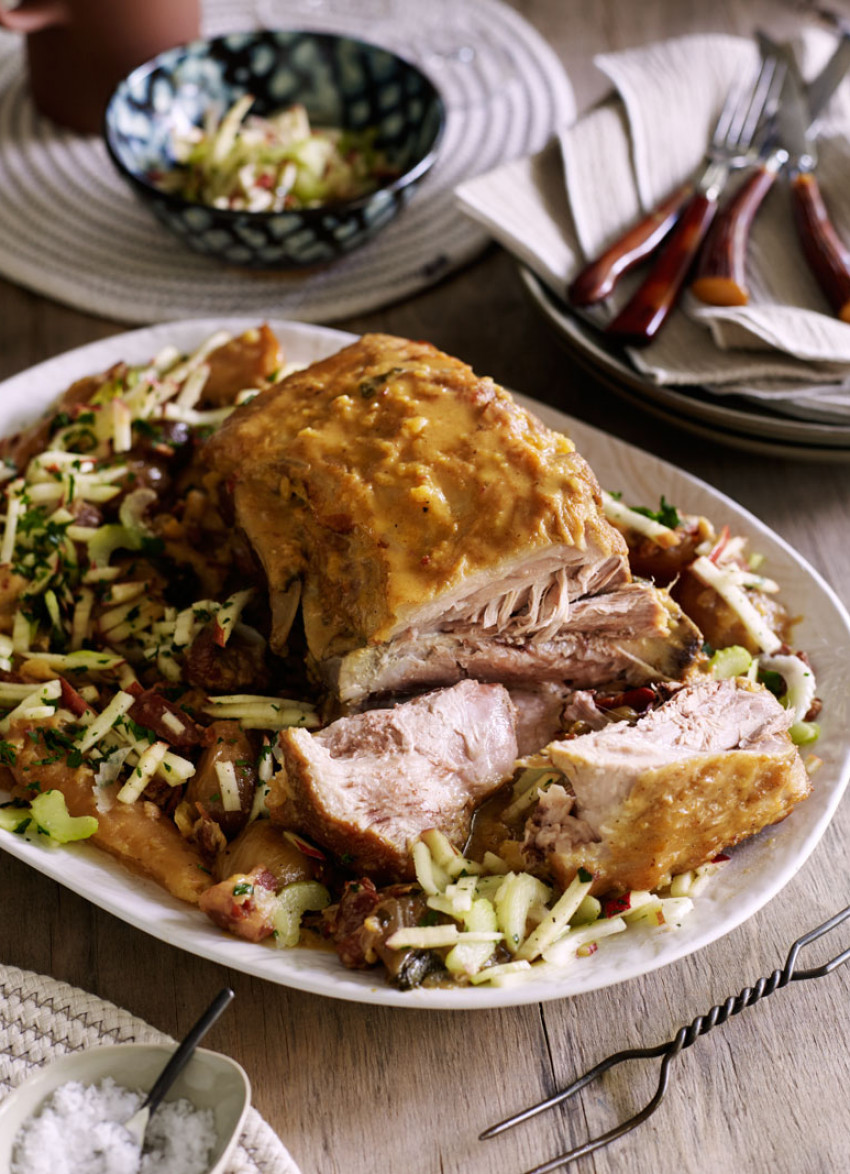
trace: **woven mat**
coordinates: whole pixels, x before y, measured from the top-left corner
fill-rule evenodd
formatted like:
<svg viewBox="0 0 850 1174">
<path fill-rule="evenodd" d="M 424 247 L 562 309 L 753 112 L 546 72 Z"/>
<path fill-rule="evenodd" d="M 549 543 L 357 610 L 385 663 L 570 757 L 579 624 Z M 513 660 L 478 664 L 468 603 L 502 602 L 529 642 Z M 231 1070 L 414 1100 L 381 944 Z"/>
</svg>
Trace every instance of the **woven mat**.
<svg viewBox="0 0 850 1174">
<path fill-rule="evenodd" d="M 211 35 L 262 27 L 300 27 L 349 33 L 403 52 L 432 77 L 448 101 L 448 122 L 439 160 L 399 218 L 364 248 L 325 268 L 303 274 L 270 274 L 230 268 L 186 250 L 135 198 L 115 172 L 99 139 L 62 131 L 36 113 L 29 99 L 20 37 L 0 32 L 0 273 L 16 283 L 76 308 L 128 323 L 235 314 L 327 322 L 378 308 L 419 291 L 475 257 L 490 237 L 455 207 L 453 189 L 460 181 L 543 147 L 557 125 L 574 117 L 572 91 L 558 59 L 536 31 L 510 7 L 496 0 L 287 0 L 205 0 L 204 31 Z"/>
<path fill-rule="evenodd" d="M 70 985 L 14 967 L 0 965 L 0 1099 L 20 1084 L 40 1065 L 64 1054 L 104 1044 L 127 1043 L 174 1043 L 173 1039 L 122 1009 Z M 239 1145 L 229 1167 L 229 1174 L 299 1174 L 299 1169 L 276 1135 L 255 1109 L 250 1109 Z"/>
</svg>

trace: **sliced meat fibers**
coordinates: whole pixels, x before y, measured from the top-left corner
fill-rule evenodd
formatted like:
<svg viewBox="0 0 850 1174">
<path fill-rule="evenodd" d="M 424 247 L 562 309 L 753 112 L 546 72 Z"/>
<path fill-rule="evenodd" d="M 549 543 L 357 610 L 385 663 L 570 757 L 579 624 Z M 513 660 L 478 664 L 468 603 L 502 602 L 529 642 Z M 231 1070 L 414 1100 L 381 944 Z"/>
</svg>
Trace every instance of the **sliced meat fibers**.
<svg viewBox="0 0 850 1174">
<path fill-rule="evenodd" d="M 787 730 L 792 717 L 765 688 L 746 681 L 704 679 L 681 688 L 667 702 L 630 725 L 621 722 L 570 740 L 552 743 L 545 752 L 566 778 L 567 786 L 550 786 L 527 825 L 524 852 L 530 863 L 545 861 L 559 879 L 567 883 L 581 866 L 597 875 L 595 890 L 656 888 L 669 882 L 672 875 L 698 866 L 732 845 L 785 818 L 810 792 L 809 777 Z"/>
<path fill-rule="evenodd" d="M 453 688 L 432 692 L 390 709 L 379 709 L 338 720 L 314 735 L 299 729 L 286 730 L 279 736 L 285 767 L 274 777 L 268 803 L 272 819 L 282 826 L 304 833 L 357 872 L 385 879 L 406 879 L 412 877 L 411 850 L 421 831 L 437 827 L 460 849 L 468 836 L 472 811 L 511 775 L 517 753 L 514 708 L 506 688 L 466 680 Z"/>
<path fill-rule="evenodd" d="M 452 684 L 466 677 L 503 683 L 511 687 L 534 686 L 544 683 L 582 689 L 601 685 L 631 687 L 667 679 L 678 679 L 693 660 L 703 641 L 698 631 L 667 593 L 647 583 L 632 582 L 594 597 L 579 599 L 572 605 L 570 619 L 557 633 L 545 639 L 520 639 L 497 632 L 411 634 L 383 644 L 366 646 L 341 658 L 327 658 L 322 667 L 324 678 L 346 705 L 359 705 L 373 693 L 397 693 Z"/>
</svg>

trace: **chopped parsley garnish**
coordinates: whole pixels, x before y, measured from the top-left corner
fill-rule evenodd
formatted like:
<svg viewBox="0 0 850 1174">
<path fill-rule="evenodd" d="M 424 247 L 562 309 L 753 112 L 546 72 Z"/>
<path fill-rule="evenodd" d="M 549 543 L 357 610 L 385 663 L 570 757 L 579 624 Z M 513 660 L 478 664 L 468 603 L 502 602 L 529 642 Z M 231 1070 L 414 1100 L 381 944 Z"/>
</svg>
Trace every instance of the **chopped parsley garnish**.
<svg viewBox="0 0 850 1174">
<path fill-rule="evenodd" d="M 19 534 L 28 535 L 40 530 L 46 530 L 48 523 L 47 509 L 43 506 L 35 506 L 21 515 L 18 521 L 17 530 Z M 61 527 L 62 533 L 64 533 L 64 527 Z"/>
<path fill-rule="evenodd" d="M 676 507 L 667 502 L 666 498 L 662 494 L 659 509 L 654 511 L 646 507 L 631 506 L 634 513 L 639 514 L 670 528 L 674 529 L 680 525 L 681 517 Z"/>
<path fill-rule="evenodd" d="M 392 376 L 401 372 L 402 367 L 394 367 L 386 371 L 367 378 L 361 381 L 358 386 L 358 390 L 361 397 L 365 399 L 369 399 L 373 398 L 381 387 L 385 385 Z"/>
<path fill-rule="evenodd" d="M 84 727 L 77 724 L 69 724 L 63 730 L 47 727 L 41 732 L 48 749 L 61 749 L 69 751 L 76 751 L 75 739 L 82 731 Z"/>
<path fill-rule="evenodd" d="M 66 447 L 82 454 L 90 453 L 97 448 L 98 442 L 95 432 L 90 428 L 75 423 L 65 429 L 62 441 Z M 94 416 L 90 413 L 92 423 L 94 423 Z"/>
<path fill-rule="evenodd" d="M 772 670 L 762 669 L 758 674 L 758 679 L 761 684 L 777 697 L 783 696 L 786 691 L 786 685 L 782 676 L 778 673 Z"/>
<path fill-rule="evenodd" d="M 152 743 L 157 741 L 157 736 L 154 731 L 137 723 L 125 714 L 119 719 L 127 731 L 137 740 L 143 740 Z"/>
</svg>

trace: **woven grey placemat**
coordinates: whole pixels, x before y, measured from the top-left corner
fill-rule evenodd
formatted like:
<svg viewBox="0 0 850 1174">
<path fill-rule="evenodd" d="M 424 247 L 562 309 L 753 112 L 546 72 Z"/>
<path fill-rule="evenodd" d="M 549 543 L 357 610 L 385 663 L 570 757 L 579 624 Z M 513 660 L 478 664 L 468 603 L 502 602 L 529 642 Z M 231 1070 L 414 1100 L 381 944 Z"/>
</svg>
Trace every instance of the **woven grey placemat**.
<svg viewBox="0 0 850 1174">
<path fill-rule="evenodd" d="M 173 1039 L 117 1006 L 63 982 L 10 966 L 0 965 L 0 1100 L 21 1083 L 39 1066 L 65 1054 L 105 1044 L 126 1043 L 174 1043 Z M 229 1167 L 229 1174 L 301 1174 L 282 1142 L 253 1107 L 248 1114 L 239 1145 Z"/>
</svg>

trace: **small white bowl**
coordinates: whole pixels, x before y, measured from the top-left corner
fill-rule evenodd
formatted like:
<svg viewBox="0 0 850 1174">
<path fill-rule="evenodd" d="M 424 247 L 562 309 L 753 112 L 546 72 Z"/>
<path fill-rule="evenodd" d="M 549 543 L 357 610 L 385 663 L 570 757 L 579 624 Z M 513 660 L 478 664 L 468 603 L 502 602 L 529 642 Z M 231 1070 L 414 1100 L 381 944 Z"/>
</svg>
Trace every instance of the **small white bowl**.
<svg viewBox="0 0 850 1174">
<path fill-rule="evenodd" d="M 21 1126 L 58 1087 L 72 1081 L 91 1086 L 110 1076 L 118 1086 L 148 1092 L 175 1050 L 174 1045 L 119 1044 L 98 1047 L 66 1055 L 40 1069 L 6 1098 L 0 1106 L 0 1172 L 10 1170 L 14 1141 Z M 197 1109 L 212 1109 L 217 1137 L 207 1174 L 222 1174 L 237 1143 L 250 1103 L 250 1082 L 243 1068 L 229 1057 L 199 1047 L 165 1096 L 165 1101 L 187 1098 Z"/>
</svg>

